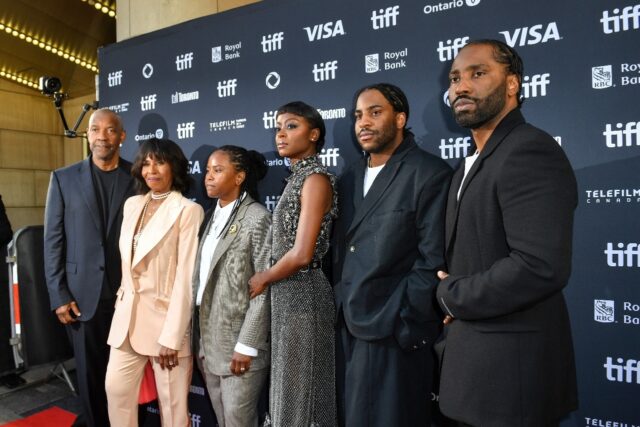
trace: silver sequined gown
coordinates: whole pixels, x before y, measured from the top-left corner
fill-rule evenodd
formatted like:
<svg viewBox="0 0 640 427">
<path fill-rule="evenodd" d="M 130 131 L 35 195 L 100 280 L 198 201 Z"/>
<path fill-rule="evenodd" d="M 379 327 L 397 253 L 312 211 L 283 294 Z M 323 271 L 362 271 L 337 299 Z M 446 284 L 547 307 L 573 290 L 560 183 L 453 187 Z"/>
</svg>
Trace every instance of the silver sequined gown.
<svg viewBox="0 0 640 427">
<path fill-rule="evenodd" d="M 272 333 L 272 356 L 270 402 L 271 423 L 275 427 L 328 427 L 337 425 L 335 389 L 334 328 L 335 309 L 333 292 L 330 284 L 320 268 L 302 271 L 271 285 Z M 333 190 L 333 200 L 330 212 L 323 217 L 320 235 L 317 240 L 313 261 L 319 262 L 328 251 L 332 220 L 337 216 L 337 196 L 334 175 L 329 174 L 316 155 L 292 164 L 292 173 L 273 213 L 273 240 L 272 257 L 277 260 L 293 247 L 300 213 L 300 196 L 303 183 L 310 174 L 319 173 L 329 176 Z"/>
</svg>

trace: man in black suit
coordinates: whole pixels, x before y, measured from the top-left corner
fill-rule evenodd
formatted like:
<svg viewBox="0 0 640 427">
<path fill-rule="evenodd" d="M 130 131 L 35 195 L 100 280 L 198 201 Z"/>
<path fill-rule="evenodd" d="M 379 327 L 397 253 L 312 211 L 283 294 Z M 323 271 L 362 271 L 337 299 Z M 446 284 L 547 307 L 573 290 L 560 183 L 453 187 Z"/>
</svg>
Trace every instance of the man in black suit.
<svg viewBox="0 0 640 427">
<path fill-rule="evenodd" d="M 431 346 L 438 333 L 439 321 L 434 298 L 437 281 L 436 273 L 444 264 L 444 211 L 451 170 L 442 160 L 421 150 L 416 144 L 412 133 L 406 127 L 410 111 L 404 92 L 391 84 L 381 83 L 362 88 L 355 95 L 355 132 L 359 143 L 367 155 L 347 169 L 339 181 L 338 191 L 340 216 L 335 225 L 333 252 L 333 274 L 338 317 L 337 334 L 337 372 L 339 419 L 341 426 L 429 426 L 433 361 Z"/>
<path fill-rule="evenodd" d="M 86 426 L 109 426 L 104 382 L 109 352 L 107 342 L 116 294 L 121 278 L 121 263 L 118 244 L 122 219 L 122 207 L 126 198 L 133 194 L 133 182 L 130 173 L 131 164 L 120 158 L 119 151 L 125 135 L 120 118 L 112 110 L 100 109 L 92 114 L 87 132 L 91 154 L 86 160 L 52 172 L 46 203 L 44 240 L 45 254 L 45 274 L 52 308 L 62 324 L 68 325 L 73 344 L 79 393 L 82 403 Z"/>
<path fill-rule="evenodd" d="M 573 216 L 577 201 L 576 183 L 573 171 L 562 149 L 551 136 L 525 122 L 519 107 L 523 65 L 518 53 L 500 41 L 481 40 L 469 43 L 459 53 L 451 66 L 449 99 L 457 123 L 471 130 L 477 150 L 453 176 L 447 204 L 446 231 L 446 255 L 448 272 L 440 271 L 437 300 L 445 314 L 445 339 L 441 348 L 440 408 L 444 414 L 464 425 L 488 427 L 537 427 L 557 425 L 562 417 L 577 407 L 576 377 L 569 318 L 562 291 L 570 276 Z"/>
</svg>

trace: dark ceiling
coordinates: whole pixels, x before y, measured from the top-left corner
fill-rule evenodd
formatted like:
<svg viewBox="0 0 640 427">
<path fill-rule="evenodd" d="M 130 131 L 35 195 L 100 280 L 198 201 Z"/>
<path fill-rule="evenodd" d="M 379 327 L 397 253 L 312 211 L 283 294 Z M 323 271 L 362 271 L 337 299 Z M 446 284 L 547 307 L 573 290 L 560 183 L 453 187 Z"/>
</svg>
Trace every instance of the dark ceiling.
<svg viewBox="0 0 640 427">
<path fill-rule="evenodd" d="M 97 48 L 116 41 L 116 20 L 95 8 L 95 0 L 0 0 L 0 70 L 36 82 L 40 76 L 54 76 L 61 79 L 64 91 L 71 97 L 82 96 L 95 92 L 95 71 L 35 45 L 29 39 L 36 38 L 54 50 L 61 50 L 68 55 L 97 66 Z M 99 1 L 105 3 L 108 8 L 115 9 L 115 0 Z"/>
</svg>

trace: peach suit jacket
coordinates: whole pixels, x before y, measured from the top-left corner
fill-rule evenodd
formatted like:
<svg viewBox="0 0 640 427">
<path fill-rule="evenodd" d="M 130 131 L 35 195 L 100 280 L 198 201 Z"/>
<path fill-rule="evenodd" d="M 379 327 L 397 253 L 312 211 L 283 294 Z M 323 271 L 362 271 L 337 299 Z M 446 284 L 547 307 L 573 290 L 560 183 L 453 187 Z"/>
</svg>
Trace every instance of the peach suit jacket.
<svg viewBox="0 0 640 427">
<path fill-rule="evenodd" d="M 132 244 L 138 220 L 147 201 L 150 197 L 150 193 L 129 198 L 124 204 L 122 229 L 119 244 L 122 257 L 122 280 L 117 296 L 114 315 L 107 344 L 117 348 L 122 345 L 128 334 L 131 346 L 139 355 L 158 356 L 161 346 L 177 350 L 179 357 L 190 356 L 190 331 L 192 292 L 191 281 L 198 244 L 198 231 L 203 218 L 203 210 L 201 206 L 185 198 L 178 192 L 174 191 L 168 196 L 145 226 L 139 239 L 135 254 L 132 260 Z"/>
</svg>

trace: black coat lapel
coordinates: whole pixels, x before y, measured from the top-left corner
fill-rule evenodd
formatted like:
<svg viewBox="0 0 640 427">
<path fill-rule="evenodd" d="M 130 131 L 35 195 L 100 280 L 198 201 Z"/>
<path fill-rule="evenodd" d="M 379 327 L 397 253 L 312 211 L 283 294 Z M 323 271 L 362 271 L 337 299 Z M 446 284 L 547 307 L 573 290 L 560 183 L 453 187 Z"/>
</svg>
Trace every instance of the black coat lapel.
<svg viewBox="0 0 640 427">
<path fill-rule="evenodd" d="M 127 162 L 122 164 L 123 160 L 120 160 L 121 164 L 118 169 L 113 196 L 111 203 L 107 225 L 107 235 L 112 231 L 111 229 L 118 217 L 121 213 L 124 202 L 127 198 L 133 195 L 131 187 L 132 183 L 132 178 L 130 174 L 130 166 Z"/>
<path fill-rule="evenodd" d="M 93 183 L 93 179 L 91 171 L 91 166 L 89 162 L 91 162 L 91 157 L 89 157 L 80 164 L 78 180 L 79 182 L 80 191 L 89 211 L 90 215 L 101 235 L 104 236 L 104 230 L 101 217 L 98 206 L 96 196 L 96 192 Z"/>
</svg>

